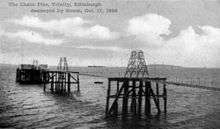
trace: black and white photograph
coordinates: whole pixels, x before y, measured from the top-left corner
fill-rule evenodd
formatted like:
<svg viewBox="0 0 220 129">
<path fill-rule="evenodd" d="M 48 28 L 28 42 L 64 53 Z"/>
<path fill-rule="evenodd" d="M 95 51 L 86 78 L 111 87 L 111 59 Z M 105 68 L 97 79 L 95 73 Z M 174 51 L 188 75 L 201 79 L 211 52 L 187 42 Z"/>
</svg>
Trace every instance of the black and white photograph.
<svg viewBox="0 0 220 129">
<path fill-rule="evenodd" d="M 0 0 L 0 129 L 220 129 L 220 0 Z"/>
</svg>

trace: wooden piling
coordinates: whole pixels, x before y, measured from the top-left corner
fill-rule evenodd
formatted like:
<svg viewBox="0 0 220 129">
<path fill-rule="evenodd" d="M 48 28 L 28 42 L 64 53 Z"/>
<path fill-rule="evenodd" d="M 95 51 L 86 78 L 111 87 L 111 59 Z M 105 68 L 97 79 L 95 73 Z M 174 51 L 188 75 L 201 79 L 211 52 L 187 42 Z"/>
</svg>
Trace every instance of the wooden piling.
<svg viewBox="0 0 220 129">
<path fill-rule="evenodd" d="M 54 92 L 54 83 L 51 83 L 51 91 Z M 54 74 L 52 74 L 52 76 L 51 79 L 52 77 L 52 82 L 54 82 Z"/>
<path fill-rule="evenodd" d="M 117 92 L 119 92 L 119 81 L 117 81 Z"/>
<path fill-rule="evenodd" d="M 68 82 L 67 80 L 68 86 L 67 84 L 68 93 L 70 93 L 70 80 L 71 76 L 69 72 L 68 74 Z"/>
<path fill-rule="evenodd" d="M 46 83 L 44 83 L 44 91 L 46 91 Z"/>
<path fill-rule="evenodd" d="M 106 116 L 108 114 L 109 108 L 109 102 L 110 94 L 111 86 L 111 82 L 112 81 L 108 80 L 108 87 L 107 92 L 106 105 Z"/>
<path fill-rule="evenodd" d="M 114 115 L 117 116 L 118 114 L 118 100 L 115 101 L 114 111 Z M 119 92 L 119 81 L 117 81 L 116 84 L 117 85 L 116 94 Z"/>
<path fill-rule="evenodd" d="M 46 91 L 46 72 L 44 72 L 43 75 L 44 88 L 44 91 Z"/>
<path fill-rule="evenodd" d="M 156 84 L 156 96 L 158 105 L 160 105 L 159 90 L 159 85 L 157 81 Z"/>
<path fill-rule="evenodd" d="M 140 81 L 139 89 L 138 94 L 138 114 L 141 115 L 142 109 L 142 99 L 143 85 L 143 81 Z"/>
<path fill-rule="evenodd" d="M 67 73 L 64 73 L 64 85 L 63 89 L 64 87 L 64 92 L 67 92 L 67 87 L 66 89 L 67 84 L 66 86 L 67 82 Z"/>
<path fill-rule="evenodd" d="M 122 110 L 122 114 L 125 115 L 127 114 L 128 110 L 128 91 L 129 81 L 127 80 L 124 82 L 125 84 L 123 97 Z"/>
<path fill-rule="evenodd" d="M 79 78 L 79 74 L 77 74 L 77 91 L 79 92 L 80 91 L 80 87 Z"/>
<path fill-rule="evenodd" d="M 131 104 L 130 108 L 132 113 L 135 114 L 136 114 L 136 83 L 134 79 L 132 82 L 132 97 Z"/>
<path fill-rule="evenodd" d="M 55 80 L 54 82 L 55 86 L 55 91 L 59 90 L 58 89 L 58 84 L 59 86 L 58 79 L 58 74 L 55 74 L 56 79 Z M 53 83 L 52 81 L 51 83 Z"/>
<path fill-rule="evenodd" d="M 64 92 L 64 73 L 61 73 L 61 79 L 60 77 L 61 84 L 60 82 L 61 87 L 60 85 L 60 91 L 61 93 Z"/>
<path fill-rule="evenodd" d="M 151 113 L 151 107 L 150 94 L 150 90 L 151 82 L 147 81 L 146 83 L 145 81 L 145 115 L 150 115 Z"/>
<path fill-rule="evenodd" d="M 166 84 L 164 82 L 163 88 L 163 92 L 164 106 L 164 112 L 167 113 L 167 93 Z"/>
</svg>

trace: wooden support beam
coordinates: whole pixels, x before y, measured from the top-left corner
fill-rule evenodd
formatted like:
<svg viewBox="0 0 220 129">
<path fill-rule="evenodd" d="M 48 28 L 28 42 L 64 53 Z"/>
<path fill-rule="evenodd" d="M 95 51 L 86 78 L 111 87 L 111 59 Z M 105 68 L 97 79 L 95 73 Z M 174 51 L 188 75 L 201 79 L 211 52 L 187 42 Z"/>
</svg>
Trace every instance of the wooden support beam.
<svg viewBox="0 0 220 129">
<path fill-rule="evenodd" d="M 63 83 L 64 87 L 63 85 L 63 91 L 66 92 L 67 92 L 66 89 L 66 84 L 67 80 L 66 82 L 67 76 L 66 77 L 67 73 L 64 73 L 64 80 L 63 78 L 64 82 L 63 81 L 64 85 Z"/>
<path fill-rule="evenodd" d="M 62 93 L 63 91 L 63 75 L 64 74 L 60 73 L 60 77 L 59 80 L 61 81 L 60 85 L 59 89 L 60 88 L 58 92 Z"/>
<path fill-rule="evenodd" d="M 43 79 L 44 83 L 44 91 L 46 91 L 46 73 L 43 73 L 43 75 L 44 81 Z"/>
<path fill-rule="evenodd" d="M 79 79 L 79 74 L 75 75 L 77 76 L 77 89 L 78 93 L 80 90 L 80 86 L 79 82 L 80 84 Z"/>
<path fill-rule="evenodd" d="M 106 105 L 106 117 L 108 115 L 109 107 L 109 102 L 110 96 L 109 98 L 110 94 L 111 86 L 111 82 L 112 81 L 108 80 L 108 87 L 107 92 Z"/>
<path fill-rule="evenodd" d="M 159 77 L 153 78 L 146 77 L 142 78 L 134 77 L 130 78 L 120 77 L 112 77 L 114 78 L 109 78 L 109 80 L 113 81 L 117 81 L 124 82 L 124 80 L 128 80 L 133 81 L 131 80 L 141 81 L 139 80 L 148 81 L 156 81 L 161 82 L 166 81 L 166 78 L 157 78 Z"/>
<path fill-rule="evenodd" d="M 151 115 L 151 108 L 150 95 L 150 89 L 151 83 L 152 82 L 149 81 L 145 82 L 145 114 L 147 115 Z"/>
<path fill-rule="evenodd" d="M 140 84 L 138 94 L 138 114 L 141 115 L 142 109 L 142 100 L 143 86 L 143 81 L 140 81 Z"/>
<path fill-rule="evenodd" d="M 58 90 L 58 85 L 60 84 L 56 83 L 55 84 L 55 92 L 59 91 Z M 56 74 L 56 81 L 55 82 L 59 81 L 58 80 L 58 74 Z"/>
<path fill-rule="evenodd" d="M 157 100 L 156 96 L 153 91 L 151 87 L 150 89 L 150 93 L 153 98 L 155 104 L 158 111 L 158 115 L 159 114 L 161 113 L 160 106 L 158 102 L 158 98 Z"/>
<path fill-rule="evenodd" d="M 117 94 L 119 91 L 119 81 L 117 81 Z"/>
<path fill-rule="evenodd" d="M 164 112 L 167 113 L 167 94 L 166 83 L 164 83 L 163 88 L 163 94 L 164 98 L 163 96 L 164 102 Z"/>
<path fill-rule="evenodd" d="M 158 105 L 160 106 L 159 91 L 159 84 L 160 83 L 156 82 L 156 96 Z"/>
<path fill-rule="evenodd" d="M 110 113 L 114 112 L 113 106 L 114 107 L 113 105 L 117 103 L 119 98 L 123 98 L 124 97 L 122 93 L 122 92 L 124 89 L 124 87 L 128 84 L 125 83 L 124 82 L 120 88 L 119 92 L 115 93 L 117 94 L 113 96 L 115 96 L 115 98 L 114 102 L 113 102 L 111 107 L 108 112 L 108 114 L 112 114 Z M 112 96 L 114 95 L 111 95 L 108 97 Z M 122 97 L 119 96 L 122 95 Z M 111 81 L 110 79 L 109 81 Z"/>
<path fill-rule="evenodd" d="M 51 83 L 51 91 L 54 92 L 54 84 L 55 83 Z M 51 76 L 53 77 L 51 77 L 52 81 L 53 82 L 54 82 L 54 77 L 53 72 Z"/>
<path fill-rule="evenodd" d="M 46 91 L 46 83 L 44 83 L 44 91 Z"/>
<path fill-rule="evenodd" d="M 122 113 L 123 115 L 127 114 L 128 110 L 128 85 L 129 83 L 127 79 L 124 83 L 125 83 L 124 88 L 123 100 L 122 107 Z"/>
<path fill-rule="evenodd" d="M 68 80 L 67 82 L 68 84 L 67 85 L 68 93 L 70 93 L 70 82 L 71 76 L 69 72 L 68 74 L 68 78 L 67 76 Z"/>
<path fill-rule="evenodd" d="M 133 85 L 132 90 L 132 99 L 130 107 L 132 113 L 135 114 L 136 114 L 136 87 L 135 89 L 136 85 L 136 81 L 133 80 L 132 83 L 132 87 Z M 128 96 L 127 96 L 128 98 L 130 97 Z"/>
</svg>

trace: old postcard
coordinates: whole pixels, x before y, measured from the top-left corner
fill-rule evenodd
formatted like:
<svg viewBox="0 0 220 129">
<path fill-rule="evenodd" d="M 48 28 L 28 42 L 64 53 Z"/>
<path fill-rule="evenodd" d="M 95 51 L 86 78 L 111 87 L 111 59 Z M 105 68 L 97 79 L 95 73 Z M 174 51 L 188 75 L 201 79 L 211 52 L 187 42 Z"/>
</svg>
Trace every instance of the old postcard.
<svg viewBox="0 0 220 129">
<path fill-rule="evenodd" d="M 0 0 L 0 128 L 36 128 L 105 129 L 202 129 L 220 129 L 220 25 L 220 0 L 215 0 Z"/>
</svg>

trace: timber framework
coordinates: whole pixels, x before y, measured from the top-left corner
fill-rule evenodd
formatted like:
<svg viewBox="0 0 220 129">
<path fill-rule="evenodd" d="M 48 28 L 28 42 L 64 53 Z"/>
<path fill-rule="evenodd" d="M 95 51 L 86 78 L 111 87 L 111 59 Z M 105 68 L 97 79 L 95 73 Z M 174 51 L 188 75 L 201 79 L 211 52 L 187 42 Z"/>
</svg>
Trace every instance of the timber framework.
<svg viewBox="0 0 220 129">
<path fill-rule="evenodd" d="M 167 110 L 167 94 L 166 83 L 166 78 L 150 78 L 146 77 L 148 78 L 108 78 L 108 87 L 107 91 L 106 108 L 106 116 L 115 116 L 120 115 L 125 116 L 130 114 L 135 115 L 139 115 L 139 116 L 143 114 L 148 115 L 146 116 L 151 115 L 151 108 L 153 103 L 154 103 L 157 110 L 157 114 L 161 114 L 161 106 L 163 106 L 163 109 L 166 114 Z M 161 98 L 163 101 L 163 103 L 161 103 Z"/>
</svg>

